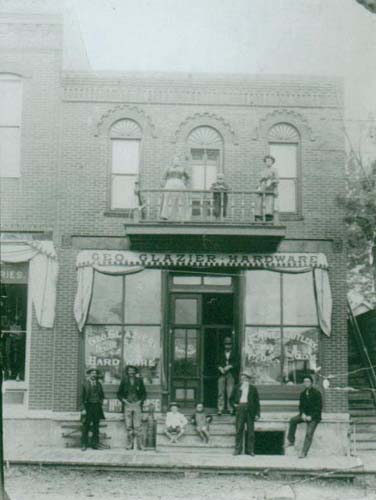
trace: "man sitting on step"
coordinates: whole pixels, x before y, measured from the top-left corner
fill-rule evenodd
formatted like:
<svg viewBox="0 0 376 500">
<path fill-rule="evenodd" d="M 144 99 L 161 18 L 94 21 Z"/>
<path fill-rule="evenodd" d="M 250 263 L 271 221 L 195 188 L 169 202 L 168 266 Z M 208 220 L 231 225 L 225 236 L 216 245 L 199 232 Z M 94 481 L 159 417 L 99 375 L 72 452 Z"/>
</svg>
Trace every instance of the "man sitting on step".
<svg viewBox="0 0 376 500">
<path fill-rule="evenodd" d="M 288 439 L 288 446 L 293 446 L 295 442 L 295 437 L 297 425 L 305 421 L 307 425 L 305 438 L 302 450 L 298 458 L 305 458 L 308 452 L 312 442 L 313 436 L 317 426 L 321 420 L 322 404 L 322 399 L 321 392 L 317 389 L 313 387 L 313 381 L 312 377 L 308 375 L 303 380 L 305 388 L 300 394 L 299 407 L 299 414 L 291 419 L 289 424 Z"/>
</svg>

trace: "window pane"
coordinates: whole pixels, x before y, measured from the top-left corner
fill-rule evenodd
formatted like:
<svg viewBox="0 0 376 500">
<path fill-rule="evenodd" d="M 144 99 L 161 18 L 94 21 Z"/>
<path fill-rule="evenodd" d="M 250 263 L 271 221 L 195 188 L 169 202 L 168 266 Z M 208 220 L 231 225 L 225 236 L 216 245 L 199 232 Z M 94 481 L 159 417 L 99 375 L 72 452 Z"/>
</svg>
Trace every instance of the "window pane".
<svg viewBox="0 0 376 500">
<path fill-rule="evenodd" d="M 292 274 L 283 274 L 283 318 L 284 324 L 297 325 L 317 325 L 318 323 L 314 293 L 313 280 L 312 272 L 306 272 L 308 273 Z"/>
<path fill-rule="evenodd" d="M 196 298 L 188 299 L 187 298 L 183 299 L 175 299 L 175 324 L 198 324 L 198 302 Z"/>
<path fill-rule="evenodd" d="M 207 152 L 207 157 L 209 161 L 218 161 L 219 157 L 219 150 L 212 149 L 208 149 Z"/>
<path fill-rule="evenodd" d="M 192 165 L 192 189 L 199 190 L 205 190 L 205 166 L 204 164 L 200 165 L 195 164 L 197 165 Z"/>
<path fill-rule="evenodd" d="M 206 177 L 205 190 L 209 190 L 214 182 L 216 182 L 217 178 L 217 166 L 215 165 L 207 165 L 206 170 Z"/>
<path fill-rule="evenodd" d="M 196 330 L 185 330 L 177 329 L 174 333 L 174 375 L 184 377 L 197 375 L 197 334 Z"/>
<path fill-rule="evenodd" d="M 88 318 L 88 322 L 93 323 L 121 323 L 122 297 L 122 282 L 123 278 L 120 276 L 109 276 L 95 271 L 93 293 Z"/>
<path fill-rule="evenodd" d="M 297 212 L 296 199 L 296 179 L 280 179 L 278 193 L 279 191 L 279 212 Z"/>
<path fill-rule="evenodd" d="M 12 79 L 7 80 L 1 79 L 0 82 L 0 126 L 21 126 L 22 108 L 22 82 L 19 80 Z"/>
<path fill-rule="evenodd" d="M 20 177 L 20 128 L 0 128 L 0 177 Z"/>
<path fill-rule="evenodd" d="M 296 177 L 297 173 L 297 144 L 270 144 L 270 154 L 276 159 L 275 166 L 278 171 L 279 177 Z"/>
<path fill-rule="evenodd" d="M 139 145 L 140 141 L 136 140 L 112 139 L 112 173 L 117 174 L 138 174 L 139 166 Z"/>
<path fill-rule="evenodd" d="M 204 150 L 202 149 L 192 149 L 191 151 L 191 155 L 193 160 L 203 160 L 204 156 Z"/>
<path fill-rule="evenodd" d="M 127 175 L 126 176 L 120 175 L 114 175 L 112 178 L 111 207 L 112 209 L 123 208 L 133 208 L 137 207 L 137 199 L 135 193 L 135 183 L 137 179 L 137 176 Z"/>
<path fill-rule="evenodd" d="M 261 271 L 246 271 L 246 294 L 245 301 L 246 323 L 251 324 L 280 324 L 281 320 L 280 291 L 280 274 L 274 272 L 259 270 Z"/>
<path fill-rule="evenodd" d="M 191 276 L 175 276 L 174 275 L 173 280 L 174 285 L 200 285 L 201 283 L 201 277 Z"/>
<path fill-rule="evenodd" d="M 121 354 L 122 336 L 121 327 L 115 326 L 85 326 L 85 368 L 96 367 L 104 374 L 104 384 L 118 384 L 121 377 Z"/>
<path fill-rule="evenodd" d="M 161 271 L 157 270 L 147 269 L 139 273 L 131 274 L 125 276 L 125 323 L 150 323 L 159 324 L 161 321 Z"/>
<path fill-rule="evenodd" d="M 316 371 L 318 362 L 318 344 L 319 332 L 317 328 L 310 328 L 306 329 L 298 328 L 284 328 L 283 333 L 284 356 L 283 377 L 284 382 L 288 384 L 299 384 L 303 382 L 304 376 L 312 374 Z"/>
<path fill-rule="evenodd" d="M 124 335 L 123 358 L 124 367 L 131 365 L 138 367 L 140 373 L 145 383 L 152 384 L 160 384 L 160 327 L 154 326 L 132 325 L 126 325 Z"/>
<path fill-rule="evenodd" d="M 26 330 L 27 318 L 27 283 L 17 283 L 17 280 L 8 275 L 7 282 L 1 282 L 0 291 L 1 296 L 4 300 L 1 310 L 1 345 L 2 351 L 0 355 L 2 359 L 2 368 L 4 371 L 4 378 L 10 380 L 16 380 L 20 381 L 25 379 Z M 23 265 L 15 264 L 11 265 L 14 275 L 22 276 Z"/>
<path fill-rule="evenodd" d="M 246 330 L 244 354 L 244 367 L 250 371 L 253 375 L 255 384 L 279 384 L 281 381 L 281 332 L 279 328 L 269 328 L 247 327 Z"/>
</svg>

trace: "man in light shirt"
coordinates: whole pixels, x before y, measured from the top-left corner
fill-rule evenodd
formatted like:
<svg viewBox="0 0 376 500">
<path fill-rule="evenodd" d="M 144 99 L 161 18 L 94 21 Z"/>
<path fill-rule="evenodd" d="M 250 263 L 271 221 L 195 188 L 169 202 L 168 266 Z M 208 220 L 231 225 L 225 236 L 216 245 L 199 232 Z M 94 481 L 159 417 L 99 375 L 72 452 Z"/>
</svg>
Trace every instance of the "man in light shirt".
<svg viewBox="0 0 376 500">
<path fill-rule="evenodd" d="M 241 375 L 239 384 L 235 386 L 234 390 L 231 397 L 231 403 L 236 407 L 236 434 L 234 455 L 239 455 L 242 453 L 245 433 L 245 427 L 247 427 L 247 443 L 245 447 L 245 450 L 248 455 L 254 456 L 255 440 L 255 429 L 254 431 L 255 420 L 260 419 L 260 408 L 259 395 L 256 387 L 251 384 L 251 374 L 244 372 Z"/>
<path fill-rule="evenodd" d="M 166 413 L 165 431 L 165 435 L 170 439 L 171 443 L 175 443 L 181 438 L 184 433 L 185 426 L 188 422 L 185 416 L 179 412 L 179 408 L 177 403 L 170 403 L 170 411 Z"/>
</svg>

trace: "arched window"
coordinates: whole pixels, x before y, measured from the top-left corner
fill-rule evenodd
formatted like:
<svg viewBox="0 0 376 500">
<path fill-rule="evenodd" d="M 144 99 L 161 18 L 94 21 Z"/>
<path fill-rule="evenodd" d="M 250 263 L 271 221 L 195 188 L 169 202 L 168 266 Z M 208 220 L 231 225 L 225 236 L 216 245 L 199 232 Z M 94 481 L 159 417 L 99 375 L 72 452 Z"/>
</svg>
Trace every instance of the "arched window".
<svg viewBox="0 0 376 500">
<path fill-rule="evenodd" d="M 130 119 L 122 119 L 113 124 L 110 131 L 111 147 L 111 209 L 129 209 L 137 207 L 135 192 L 135 184 L 138 180 L 140 160 L 140 147 L 142 135 L 141 127 L 134 121 Z"/>
<path fill-rule="evenodd" d="M 223 141 L 218 131 L 211 127 L 207 126 L 200 126 L 191 131 L 187 140 L 187 144 L 190 150 L 192 181 L 192 189 L 197 190 L 209 190 L 212 184 L 216 181 L 218 172 L 221 171 L 221 164 L 223 152 Z"/>
<path fill-rule="evenodd" d="M 298 161 L 300 141 L 300 137 L 298 131 L 292 126 L 286 123 L 278 123 L 271 128 L 268 133 L 269 152 L 276 159 L 275 167 L 277 168 L 279 176 L 279 211 L 283 213 L 297 213 L 299 208 L 298 189 Z"/>
<path fill-rule="evenodd" d="M 0 177 L 19 177 L 21 172 L 21 154 L 21 133 L 22 111 L 22 80 L 19 76 L 11 74 L 0 74 Z"/>
</svg>

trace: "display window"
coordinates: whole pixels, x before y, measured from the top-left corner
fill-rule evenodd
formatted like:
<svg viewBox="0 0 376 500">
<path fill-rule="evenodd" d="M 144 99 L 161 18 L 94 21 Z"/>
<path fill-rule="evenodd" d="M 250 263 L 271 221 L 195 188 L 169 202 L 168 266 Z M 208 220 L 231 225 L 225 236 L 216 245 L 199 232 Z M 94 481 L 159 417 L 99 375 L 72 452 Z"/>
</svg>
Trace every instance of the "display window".
<svg viewBox="0 0 376 500">
<path fill-rule="evenodd" d="M 319 330 L 312 272 L 298 273 L 289 274 L 264 270 L 246 272 L 245 317 L 246 323 L 244 349 L 244 366 L 253 373 L 256 384 L 263 385 L 283 384 L 292 385 L 302 383 L 304 376 L 314 373 L 317 369 L 319 352 Z"/>
</svg>

